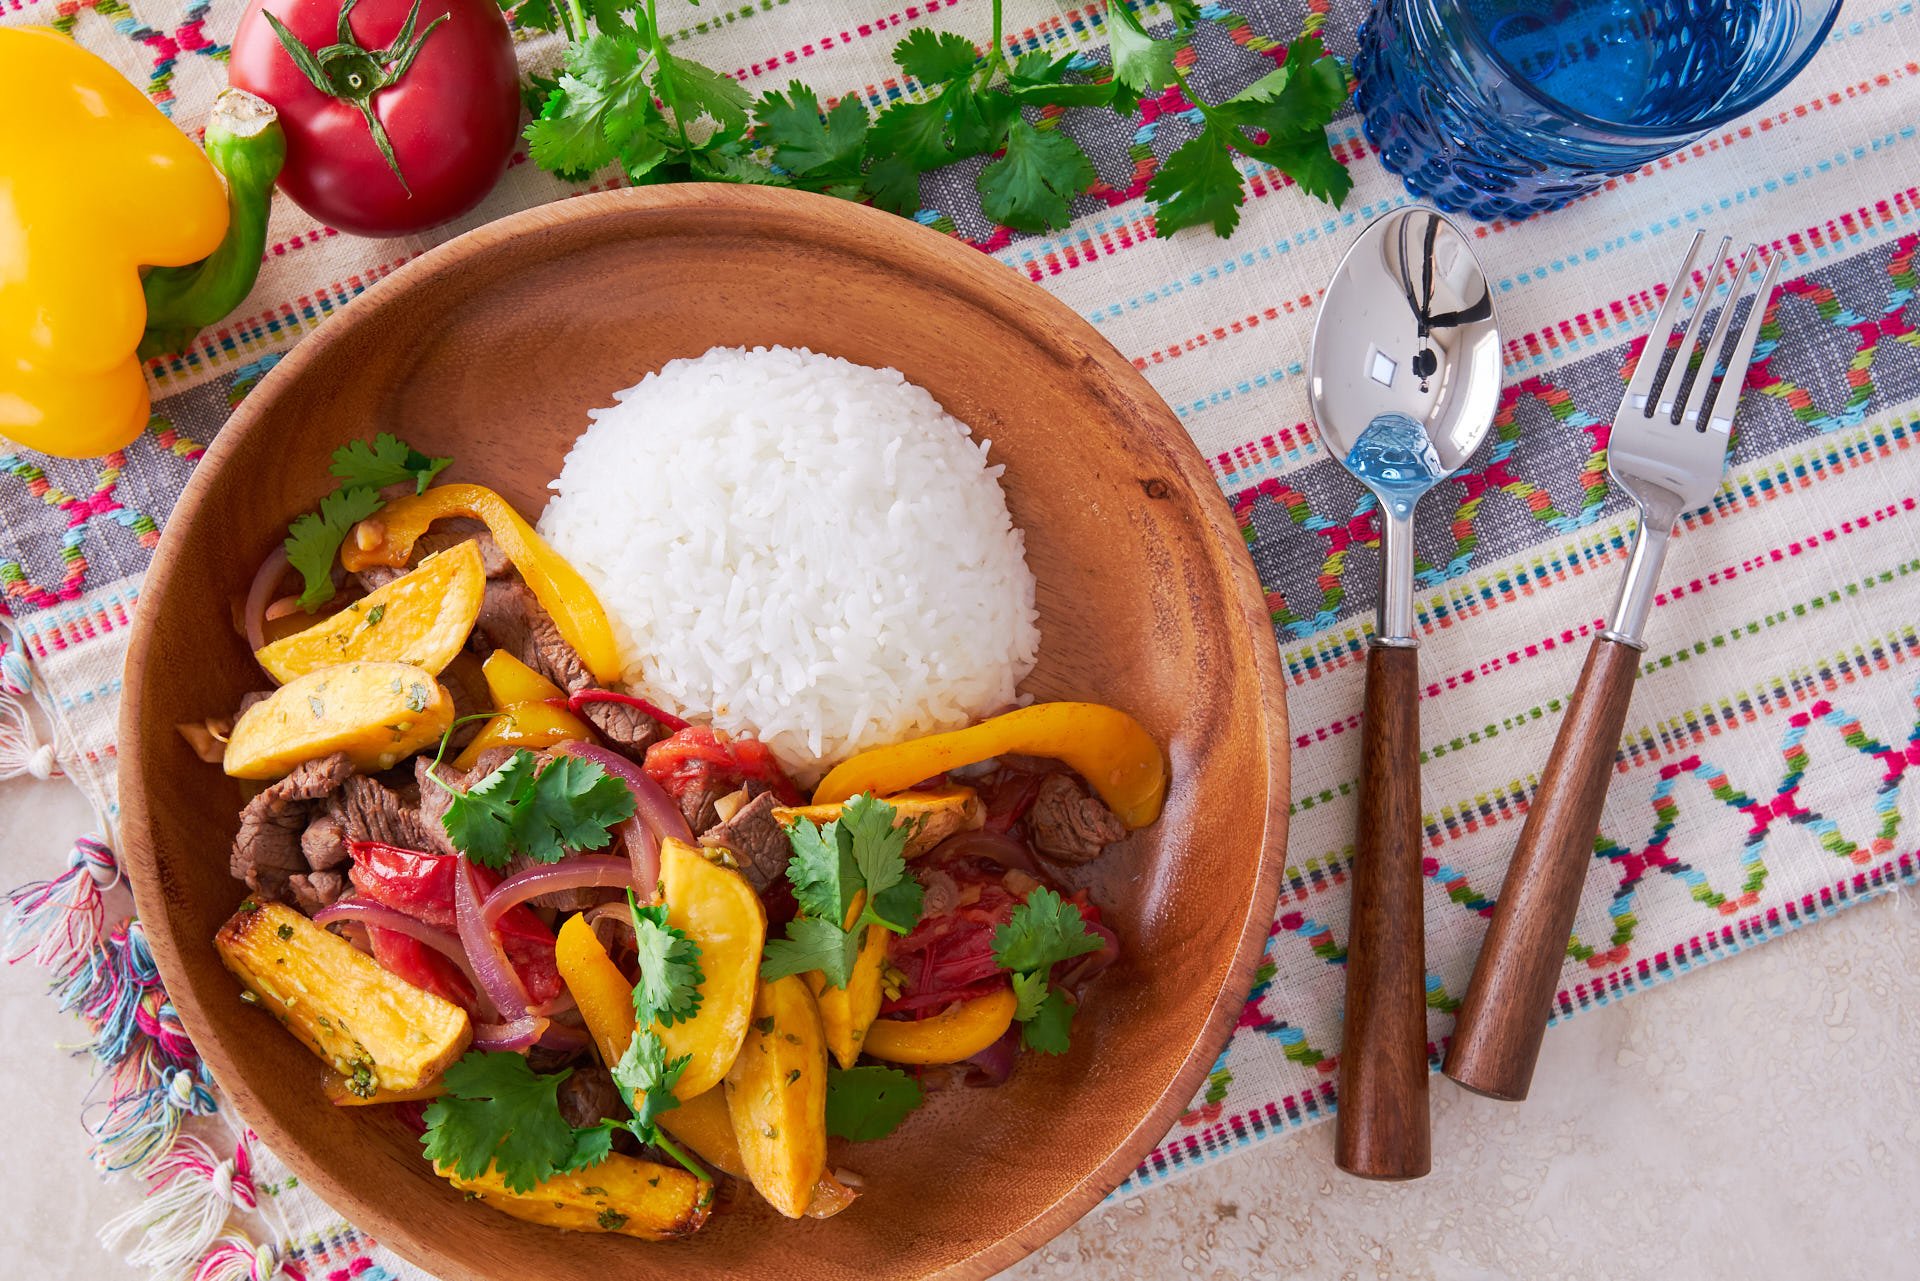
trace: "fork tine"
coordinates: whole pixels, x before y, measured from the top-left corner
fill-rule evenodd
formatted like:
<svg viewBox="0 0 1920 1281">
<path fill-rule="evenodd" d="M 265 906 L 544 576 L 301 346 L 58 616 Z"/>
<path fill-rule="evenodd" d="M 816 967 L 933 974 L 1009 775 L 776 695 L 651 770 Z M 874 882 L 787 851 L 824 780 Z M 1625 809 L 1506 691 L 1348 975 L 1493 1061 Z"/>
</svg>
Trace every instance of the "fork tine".
<svg viewBox="0 0 1920 1281">
<path fill-rule="evenodd" d="M 1703 349 L 1702 363 L 1690 389 L 1679 422 L 1683 427 L 1696 428 L 1711 384 L 1736 307 L 1759 259 L 1759 247 L 1750 244 L 1731 283 L 1728 298 Z"/>
<path fill-rule="evenodd" d="M 1655 413 L 1662 418 L 1672 418 L 1680 389 L 1684 384 L 1701 325 L 1709 309 L 1732 242 L 1730 237 L 1723 236 L 1706 272 L 1706 276 L 1699 290 L 1681 343 L 1668 376 L 1659 390 L 1659 401 Z M 1710 377 L 1712 369 L 1702 369 L 1701 376 Z"/>
<path fill-rule="evenodd" d="M 1662 362 L 1665 347 L 1678 318 L 1678 310 L 1696 258 L 1704 239 L 1704 233 L 1696 231 L 1678 272 L 1657 314 L 1625 394 L 1624 402 L 1640 413 L 1650 416 L 1648 406 L 1655 389 L 1655 378 Z"/>
<path fill-rule="evenodd" d="M 1775 257 L 1771 260 L 1740 333 L 1736 347 L 1728 360 L 1725 375 L 1704 429 L 1725 435 L 1730 430 L 1766 308 L 1774 289 L 1781 267 L 1781 258 Z"/>
</svg>

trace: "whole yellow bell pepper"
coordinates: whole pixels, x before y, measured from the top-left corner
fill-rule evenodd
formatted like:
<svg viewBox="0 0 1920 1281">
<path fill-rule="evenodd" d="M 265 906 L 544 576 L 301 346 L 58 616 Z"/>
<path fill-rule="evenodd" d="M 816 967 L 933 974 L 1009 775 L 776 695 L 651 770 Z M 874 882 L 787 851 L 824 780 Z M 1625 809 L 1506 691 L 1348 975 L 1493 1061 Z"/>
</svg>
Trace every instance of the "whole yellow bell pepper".
<svg viewBox="0 0 1920 1281">
<path fill-rule="evenodd" d="M 373 565 L 406 566 L 416 541 L 435 520 L 462 517 L 481 520 L 595 679 L 605 685 L 619 680 L 624 669 L 612 627 L 591 586 L 563 557 L 553 550 L 502 496 L 487 487 L 471 484 L 447 484 L 397 498 L 356 527 L 342 545 L 341 564 L 351 573 Z"/>
<path fill-rule="evenodd" d="M 211 160 L 111 65 L 48 28 L 0 29 L 0 120 L 9 121 L 0 155 L 0 436 L 41 452 L 68 457 L 96 456 L 126 446 L 146 428 L 150 393 L 135 350 L 144 344 L 173 350 L 244 299 L 260 265 L 271 186 L 284 156 L 284 136 L 270 106 L 250 95 L 233 95 L 207 125 Z M 142 282 L 141 267 L 159 267 Z"/>
<path fill-rule="evenodd" d="M 863 1048 L 868 1055 L 885 1061 L 914 1065 L 948 1064 L 963 1061 L 995 1044 L 1012 1024 L 1018 1001 L 1011 987 L 963 1002 L 927 1019 L 915 1021 L 877 1020 L 868 1028 Z"/>
<path fill-rule="evenodd" d="M 924 737 L 858 754 L 832 769 L 815 789 L 814 804 L 837 802 L 862 793 L 884 797 L 946 771 L 1011 753 L 1056 759 L 1075 769 L 1129 829 L 1144 827 L 1158 818 L 1168 786 L 1168 763 L 1158 744 L 1136 720 L 1118 709 L 1091 703 L 1047 702 L 1009 712 L 964 729 Z"/>
</svg>

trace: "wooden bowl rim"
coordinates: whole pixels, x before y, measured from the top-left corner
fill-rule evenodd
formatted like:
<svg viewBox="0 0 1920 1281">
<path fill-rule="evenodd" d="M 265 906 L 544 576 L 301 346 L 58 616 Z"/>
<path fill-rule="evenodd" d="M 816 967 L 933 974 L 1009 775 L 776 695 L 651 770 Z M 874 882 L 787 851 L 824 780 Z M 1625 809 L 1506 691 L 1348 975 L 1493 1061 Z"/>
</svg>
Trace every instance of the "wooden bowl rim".
<svg viewBox="0 0 1920 1281">
<path fill-rule="evenodd" d="M 245 436 L 266 429 L 274 386 L 295 379 L 306 365 L 385 308 L 404 305 L 410 289 L 531 232 L 602 220 L 611 228 L 649 217 L 705 210 L 757 217 L 764 233 L 880 261 L 897 270 L 917 259 L 1006 323 L 1027 330 L 1038 316 L 1074 346 L 1081 367 L 1090 365 L 1146 428 L 1135 448 L 1156 453 L 1176 470 L 1195 498 L 1210 561 L 1225 570 L 1242 617 L 1222 630 L 1250 659 L 1267 746 L 1267 798 L 1255 880 L 1224 983 L 1181 1065 L 1128 1135 L 1099 1165 L 1006 1236 L 927 1275 L 948 1278 L 989 1276 L 1022 1259 L 1078 1221 L 1135 1170 L 1185 1108 L 1231 1035 L 1268 933 L 1284 867 L 1291 773 L 1283 679 L 1261 585 L 1226 503 L 1190 436 L 1140 372 L 1068 305 L 969 245 L 890 214 L 823 196 L 761 187 L 669 184 L 581 195 L 511 214 L 429 249 L 375 283 L 282 358 L 235 410 L 194 471 L 167 524 L 184 526 L 200 518 L 225 461 Z M 333 1177 L 326 1164 L 292 1143 L 275 1113 L 250 1089 L 225 1045 L 195 1038 L 195 1048 L 250 1128 L 330 1206 L 417 1266 L 438 1274 L 453 1266 L 418 1226 L 388 1211 L 377 1197 Z M 177 543 L 163 536 L 143 582 L 126 660 L 119 737 L 123 761 L 147 759 L 142 717 L 154 620 L 174 569 Z M 148 838 L 149 808 L 137 763 L 121 796 L 120 855 L 136 898 L 157 895 L 157 856 Z M 171 1000 L 189 1033 L 202 1024 L 200 996 L 189 983 L 173 934 L 159 929 L 146 937 Z"/>
</svg>

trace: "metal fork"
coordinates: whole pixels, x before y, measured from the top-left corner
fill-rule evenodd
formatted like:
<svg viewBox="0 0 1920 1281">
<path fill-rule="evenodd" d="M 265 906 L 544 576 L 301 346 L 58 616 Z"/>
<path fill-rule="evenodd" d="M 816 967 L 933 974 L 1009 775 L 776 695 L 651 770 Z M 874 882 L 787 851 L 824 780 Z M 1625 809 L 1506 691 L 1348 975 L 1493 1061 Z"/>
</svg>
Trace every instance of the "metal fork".
<svg viewBox="0 0 1920 1281">
<path fill-rule="evenodd" d="M 1639 505 L 1639 527 L 1611 624 L 1596 636 L 1542 772 L 1455 1027 L 1443 1071 L 1468 1089 L 1499 1099 L 1522 1100 L 1528 1091 L 1593 849 L 1601 809 L 1645 642 L 1642 637 L 1674 526 L 1681 515 L 1706 503 L 1720 485 L 1736 408 L 1780 261 L 1771 261 L 1730 351 L 1724 349 L 1738 302 L 1761 254 L 1752 246 L 1728 283 L 1728 296 L 1695 368 L 1690 359 L 1726 264 L 1731 240 L 1722 238 L 1698 288 L 1679 349 L 1670 363 L 1664 358 L 1705 237 L 1697 232 L 1659 312 L 1616 415 L 1609 440 L 1609 474 Z M 1708 408 L 1716 367 L 1725 368 Z"/>
</svg>

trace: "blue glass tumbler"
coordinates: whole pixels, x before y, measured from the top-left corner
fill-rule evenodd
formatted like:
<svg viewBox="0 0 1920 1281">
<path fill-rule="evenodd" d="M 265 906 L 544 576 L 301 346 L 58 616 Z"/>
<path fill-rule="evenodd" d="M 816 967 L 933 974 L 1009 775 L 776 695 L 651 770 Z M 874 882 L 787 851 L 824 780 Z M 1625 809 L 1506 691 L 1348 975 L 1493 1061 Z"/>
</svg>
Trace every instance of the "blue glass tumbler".
<svg viewBox="0 0 1920 1281">
<path fill-rule="evenodd" d="M 1554 208 L 1618 175 L 1631 172 L 1758 106 L 1789 82 L 1819 48 L 1838 14 L 1839 0 L 1661 0 L 1377 0 L 1359 35 L 1357 99 L 1367 136 L 1414 196 L 1477 219 L 1520 218 Z"/>
</svg>

